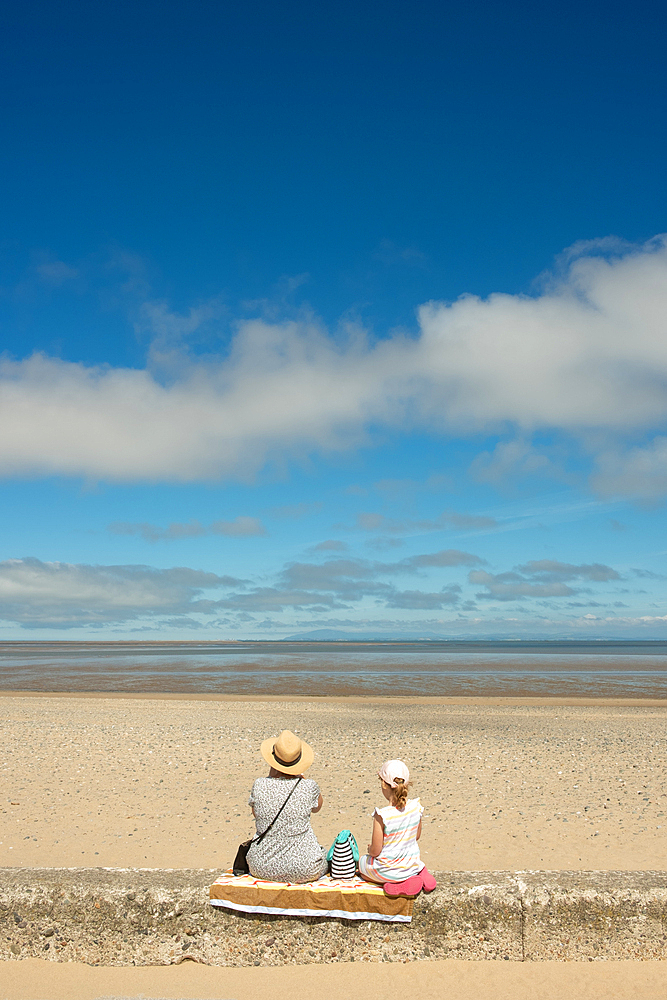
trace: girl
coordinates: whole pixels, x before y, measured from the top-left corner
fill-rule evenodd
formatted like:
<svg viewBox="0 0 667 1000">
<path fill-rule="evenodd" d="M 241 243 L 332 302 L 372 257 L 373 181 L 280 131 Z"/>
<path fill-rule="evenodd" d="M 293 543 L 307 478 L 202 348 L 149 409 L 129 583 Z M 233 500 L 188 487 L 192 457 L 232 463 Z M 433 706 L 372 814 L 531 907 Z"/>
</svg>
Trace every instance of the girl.
<svg viewBox="0 0 667 1000">
<path fill-rule="evenodd" d="M 386 761 L 378 773 L 384 798 L 391 804 L 374 811 L 372 836 L 367 855 L 359 859 L 359 874 L 367 880 L 383 884 L 385 892 L 392 896 L 413 896 L 418 894 L 422 888 L 428 893 L 437 887 L 435 880 L 421 861 L 418 843 L 422 828 L 421 820 L 423 808 L 418 798 L 408 800 L 409 774 L 407 766 L 400 760 Z"/>
</svg>

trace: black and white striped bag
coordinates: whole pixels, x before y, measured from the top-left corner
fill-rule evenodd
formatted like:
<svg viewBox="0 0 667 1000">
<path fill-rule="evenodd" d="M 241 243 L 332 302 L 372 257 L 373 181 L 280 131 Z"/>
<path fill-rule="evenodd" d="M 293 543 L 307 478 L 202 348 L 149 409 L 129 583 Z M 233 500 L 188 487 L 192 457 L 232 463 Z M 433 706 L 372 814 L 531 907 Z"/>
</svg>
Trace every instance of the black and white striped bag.
<svg viewBox="0 0 667 1000">
<path fill-rule="evenodd" d="M 355 877 L 356 873 L 359 854 L 355 838 L 349 830 L 344 830 L 338 834 L 327 855 L 330 865 L 330 874 L 333 879 L 350 879 Z"/>
</svg>

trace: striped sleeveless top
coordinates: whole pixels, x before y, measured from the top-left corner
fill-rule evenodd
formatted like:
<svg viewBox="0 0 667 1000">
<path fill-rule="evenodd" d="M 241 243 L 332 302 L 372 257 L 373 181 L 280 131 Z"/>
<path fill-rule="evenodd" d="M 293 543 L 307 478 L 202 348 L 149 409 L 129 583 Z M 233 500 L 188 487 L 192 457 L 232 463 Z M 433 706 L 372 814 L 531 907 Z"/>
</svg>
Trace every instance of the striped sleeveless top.
<svg viewBox="0 0 667 1000">
<path fill-rule="evenodd" d="M 424 866 L 421 861 L 419 848 L 416 836 L 424 809 L 418 798 L 407 800 L 405 808 L 402 812 L 390 805 L 380 809 L 375 809 L 374 813 L 380 816 L 384 824 L 384 839 L 380 854 L 374 860 L 367 859 L 366 863 L 369 870 L 385 881 L 400 882 L 420 872 Z"/>
</svg>

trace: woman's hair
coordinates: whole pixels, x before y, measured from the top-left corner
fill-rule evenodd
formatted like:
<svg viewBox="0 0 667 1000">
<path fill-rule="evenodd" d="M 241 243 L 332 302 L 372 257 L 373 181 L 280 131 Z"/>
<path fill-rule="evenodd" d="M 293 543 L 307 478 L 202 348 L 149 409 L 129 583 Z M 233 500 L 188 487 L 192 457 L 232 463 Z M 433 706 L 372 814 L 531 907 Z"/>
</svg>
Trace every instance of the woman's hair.
<svg viewBox="0 0 667 1000">
<path fill-rule="evenodd" d="M 401 778 L 394 778 L 397 787 L 393 788 L 390 785 L 391 795 L 391 804 L 400 811 L 404 810 L 408 795 L 408 790 L 410 786 L 410 782 L 406 782 Z"/>
</svg>

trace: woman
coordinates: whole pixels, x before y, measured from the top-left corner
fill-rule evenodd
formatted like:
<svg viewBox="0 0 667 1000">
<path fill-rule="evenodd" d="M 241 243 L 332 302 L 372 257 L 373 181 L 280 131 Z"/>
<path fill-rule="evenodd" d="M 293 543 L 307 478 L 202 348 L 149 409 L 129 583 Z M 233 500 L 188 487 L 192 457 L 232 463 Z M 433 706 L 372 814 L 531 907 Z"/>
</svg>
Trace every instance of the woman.
<svg viewBox="0 0 667 1000">
<path fill-rule="evenodd" d="M 305 883 L 319 878 L 327 872 L 328 866 L 323 849 L 319 845 L 310 824 L 310 814 L 319 812 L 324 802 L 316 781 L 302 777 L 312 763 L 314 755 L 311 747 L 289 731 L 283 731 L 277 739 L 266 739 L 261 746 L 261 754 L 270 766 L 269 777 L 258 778 L 254 783 L 249 801 L 256 821 L 256 832 L 259 836 L 273 823 L 271 829 L 259 843 L 253 841 L 247 855 L 249 870 L 253 877 L 266 880 Z"/>
</svg>

